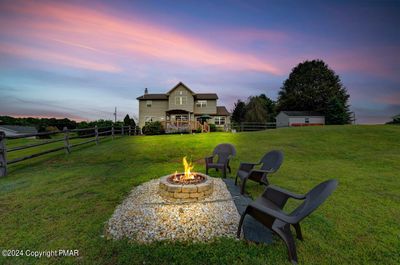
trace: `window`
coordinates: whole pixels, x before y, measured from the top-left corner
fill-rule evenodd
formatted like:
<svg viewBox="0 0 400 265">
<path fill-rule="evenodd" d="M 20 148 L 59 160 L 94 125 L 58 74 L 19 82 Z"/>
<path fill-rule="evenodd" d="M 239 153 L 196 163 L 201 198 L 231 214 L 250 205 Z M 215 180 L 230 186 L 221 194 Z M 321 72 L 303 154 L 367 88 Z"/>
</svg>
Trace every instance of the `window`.
<svg viewBox="0 0 400 265">
<path fill-rule="evenodd" d="M 215 124 L 218 125 L 224 125 L 225 123 L 225 117 L 215 117 Z"/>
<path fill-rule="evenodd" d="M 152 105 L 152 100 L 147 100 L 146 102 L 146 106 L 149 107 L 153 106 Z"/>
<path fill-rule="evenodd" d="M 207 106 L 207 101 L 205 100 L 199 100 L 196 102 L 196 106 L 202 108 Z"/>
<path fill-rule="evenodd" d="M 188 116 L 186 115 L 176 115 L 175 118 L 176 121 L 188 121 Z"/>
<path fill-rule="evenodd" d="M 186 105 L 187 103 L 187 96 L 179 96 L 175 97 L 175 105 Z"/>
<path fill-rule="evenodd" d="M 305 123 L 308 124 L 309 124 L 309 118 L 307 116 L 305 119 Z"/>
</svg>

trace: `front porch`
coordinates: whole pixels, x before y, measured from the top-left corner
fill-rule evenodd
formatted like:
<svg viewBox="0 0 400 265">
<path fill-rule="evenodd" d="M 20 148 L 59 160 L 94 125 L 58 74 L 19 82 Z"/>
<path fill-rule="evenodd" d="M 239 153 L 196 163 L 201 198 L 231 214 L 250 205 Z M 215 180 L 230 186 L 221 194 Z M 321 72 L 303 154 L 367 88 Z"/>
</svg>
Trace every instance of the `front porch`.
<svg viewBox="0 0 400 265">
<path fill-rule="evenodd" d="M 197 131 L 198 129 L 202 132 L 208 132 L 210 131 L 209 124 L 206 122 L 203 124 L 198 121 L 182 121 L 176 120 L 178 121 L 162 121 L 161 123 L 163 126 L 166 133 L 184 133 L 189 132 L 189 133 Z"/>
<path fill-rule="evenodd" d="M 210 130 L 209 126 L 207 122 L 201 122 L 195 118 L 194 113 L 189 111 L 178 109 L 174 109 L 172 110 L 166 111 L 166 116 L 165 121 L 161 122 L 163 126 L 166 133 L 180 133 L 187 132 L 191 133 L 199 130 L 202 132 L 209 132 Z"/>
</svg>

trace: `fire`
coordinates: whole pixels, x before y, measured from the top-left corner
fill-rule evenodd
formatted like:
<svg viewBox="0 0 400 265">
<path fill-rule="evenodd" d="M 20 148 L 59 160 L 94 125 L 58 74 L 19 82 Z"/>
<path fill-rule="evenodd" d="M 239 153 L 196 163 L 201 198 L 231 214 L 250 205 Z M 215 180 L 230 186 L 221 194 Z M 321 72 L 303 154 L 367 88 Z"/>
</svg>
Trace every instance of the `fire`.
<svg viewBox="0 0 400 265">
<path fill-rule="evenodd" d="M 186 158 L 186 156 L 184 157 L 183 158 L 184 172 L 184 176 L 183 178 L 184 180 L 193 179 L 195 178 L 193 174 L 191 173 L 191 169 L 192 171 L 194 167 L 192 163 L 193 162 L 188 162 Z"/>
</svg>

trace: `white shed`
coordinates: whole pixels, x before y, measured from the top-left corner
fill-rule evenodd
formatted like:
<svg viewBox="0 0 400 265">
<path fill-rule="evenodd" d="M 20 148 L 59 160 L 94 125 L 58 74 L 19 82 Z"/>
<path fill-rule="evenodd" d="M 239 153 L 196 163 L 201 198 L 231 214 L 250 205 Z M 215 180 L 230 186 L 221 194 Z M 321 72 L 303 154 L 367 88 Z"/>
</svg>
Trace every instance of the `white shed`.
<svg viewBox="0 0 400 265">
<path fill-rule="evenodd" d="M 324 125 L 325 123 L 325 116 L 320 113 L 312 111 L 282 111 L 277 115 L 276 120 L 276 125 L 279 129 L 279 127 L 302 126 Z"/>
</svg>

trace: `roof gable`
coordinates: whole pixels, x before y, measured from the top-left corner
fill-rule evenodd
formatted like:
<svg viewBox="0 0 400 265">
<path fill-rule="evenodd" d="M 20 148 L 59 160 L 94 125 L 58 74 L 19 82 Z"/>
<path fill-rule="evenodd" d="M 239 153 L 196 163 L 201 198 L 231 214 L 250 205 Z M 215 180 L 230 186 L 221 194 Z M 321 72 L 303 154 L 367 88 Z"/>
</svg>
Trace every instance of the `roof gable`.
<svg viewBox="0 0 400 265">
<path fill-rule="evenodd" d="M 180 82 L 176 85 L 170 90 L 165 94 L 169 95 L 171 93 L 180 86 L 182 86 L 186 89 L 193 95 L 197 94 L 194 92 L 187 86 L 184 83 Z"/>
</svg>

